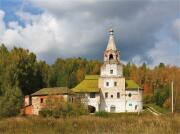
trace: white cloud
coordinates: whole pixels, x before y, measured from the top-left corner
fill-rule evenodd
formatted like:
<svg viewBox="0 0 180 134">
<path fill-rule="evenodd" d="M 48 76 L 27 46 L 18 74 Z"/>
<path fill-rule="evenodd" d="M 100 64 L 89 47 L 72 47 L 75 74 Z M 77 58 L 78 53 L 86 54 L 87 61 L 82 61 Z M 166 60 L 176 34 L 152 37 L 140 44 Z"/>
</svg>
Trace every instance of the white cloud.
<svg viewBox="0 0 180 134">
<path fill-rule="evenodd" d="M 51 53 L 55 52 L 56 54 L 54 58 L 54 60 L 59 56 L 68 57 L 85 55 L 89 52 L 87 51 L 91 51 L 95 48 L 92 45 L 98 46 L 95 44 L 93 44 L 94 39 L 97 35 L 101 36 L 100 32 L 98 31 L 103 31 L 96 28 L 96 27 L 89 29 L 79 29 L 78 27 L 74 27 L 74 26 L 75 25 L 68 21 L 63 19 L 59 19 L 50 14 L 46 12 L 42 14 L 37 16 L 25 13 L 21 12 L 23 13 L 18 12 L 18 16 L 20 13 L 23 20 L 24 18 L 26 23 L 25 27 L 20 26 L 17 22 L 13 21 L 8 23 L 8 27 L 5 29 L 4 27 L 2 30 L 3 35 L 2 36 L 1 41 L 11 48 L 11 47 L 16 46 L 26 48 L 36 53 L 39 57 L 43 58 L 45 58 L 41 56 L 41 53 L 50 53 L 47 51 L 51 51 Z M 4 23 L 3 20 L 3 16 L 1 17 L 0 26 L 2 27 Z M 26 18 L 30 18 L 30 22 L 28 19 Z"/>
<path fill-rule="evenodd" d="M 172 65 L 176 65 L 180 66 L 180 45 L 170 39 L 165 39 L 161 41 L 160 41 L 155 44 L 155 47 L 150 50 L 149 49 L 148 55 L 153 59 L 153 63 L 150 65 L 157 65 L 162 62 L 166 64 Z"/>
<path fill-rule="evenodd" d="M 3 20 L 5 14 L 1 9 L 0 12 L 0 41 L 1 39 L 1 38 L 5 30 L 5 24 Z"/>
</svg>

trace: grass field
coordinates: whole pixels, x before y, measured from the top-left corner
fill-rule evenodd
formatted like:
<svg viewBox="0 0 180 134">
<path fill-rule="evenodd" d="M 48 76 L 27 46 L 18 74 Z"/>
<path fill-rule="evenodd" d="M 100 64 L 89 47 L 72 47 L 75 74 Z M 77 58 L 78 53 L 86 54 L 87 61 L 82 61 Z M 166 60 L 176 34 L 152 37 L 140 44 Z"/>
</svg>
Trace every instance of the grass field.
<svg viewBox="0 0 180 134">
<path fill-rule="evenodd" d="M 32 117 L 20 117 L 1 119 L 0 122 L 0 133 L 5 134 L 32 134 L 30 133 L 37 134 L 56 134 L 63 133 L 72 134 L 70 133 L 77 134 L 90 134 L 95 133 L 100 134 L 104 133 L 125 134 L 179 134 L 180 132 L 180 113 L 172 115 L 170 113 L 169 115 L 155 116 L 151 114 L 145 113 L 147 114 L 139 114 L 141 115 L 133 114 L 112 114 L 106 117 L 98 117 L 94 115 L 86 115 L 75 118 L 76 117 L 71 117 L 63 119 L 63 118 L 56 119 L 52 118 Z"/>
<path fill-rule="evenodd" d="M 171 112 L 171 110 L 169 109 L 163 108 L 157 105 L 153 104 L 147 104 L 147 106 L 149 106 L 153 108 L 157 111 L 164 114 Z"/>
</svg>

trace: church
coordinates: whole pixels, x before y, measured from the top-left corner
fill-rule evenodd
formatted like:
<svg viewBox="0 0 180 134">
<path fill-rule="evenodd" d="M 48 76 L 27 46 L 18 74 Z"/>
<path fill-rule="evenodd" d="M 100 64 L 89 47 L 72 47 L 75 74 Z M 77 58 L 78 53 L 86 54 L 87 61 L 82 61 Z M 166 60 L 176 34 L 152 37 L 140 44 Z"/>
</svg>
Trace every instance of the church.
<svg viewBox="0 0 180 134">
<path fill-rule="evenodd" d="M 143 108 L 143 103 L 142 99 L 143 89 L 139 87 L 139 85 L 132 80 L 127 80 L 123 75 L 123 66 L 121 62 L 120 61 L 120 51 L 117 49 L 114 37 L 114 33 L 113 29 L 109 29 L 109 39 L 106 50 L 104 52 L 104 62 L 102 66 L 101 65 L 100 75 L 87 75 L 83 81 L 74 88 L 73 87 L 72 91 L 80 95 L 82 103 L 84 103 L 90 110 L 90 112 L 99 112 L 97 111 L 113 112 L 117 113 L 124 112 L 140 112 Z"/>
<path fill-rule="evenodd" d="M 21 113 L 25 115 L 38 115 L 41 110 L 46 106 L 46 101 L 49 96 L 56 98 L 64 99 L 64 101 L 73 103 L 73 100 L 77 99 L 86 105 L 90 113 L 101 111 L 118 113 L 123 112 L 140 112 L 143 108 L 143 103 L 142 99 L 143 89 L 140 88 L 139 85 L 132 80 L 128 80 L 123 77 L 123 66 L 120 61 L 120 55 L 119 51 L 116 46 L 114 37 L 114 33 L 111 28 L 109 31 L 109 39 L 106 50 L 104 52 L 104 62 L 101 67 L 100 71 L 100 75 L 86 75 L 84 80 L 71 90 L 66 87 L 43 88 L 36 92 L 32 94 L 25 97 L 24 101 L 24 105 L 21 110 Z"/>
</svg>

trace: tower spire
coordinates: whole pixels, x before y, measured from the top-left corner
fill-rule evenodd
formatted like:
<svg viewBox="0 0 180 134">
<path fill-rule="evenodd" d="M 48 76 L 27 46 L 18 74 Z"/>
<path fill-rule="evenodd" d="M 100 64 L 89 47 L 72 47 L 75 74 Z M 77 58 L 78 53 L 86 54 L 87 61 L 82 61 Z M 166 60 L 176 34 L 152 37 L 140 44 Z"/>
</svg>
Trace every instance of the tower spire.
<svg viewBox="0 0 180 134">
<path fill-rule="evenodd" d="M 110 28 L 109 31 L 109 39 L 108 44 L 106 50 L 117 50 L 114 37 L 114 32 L 112 28 Z"/>
</svg>

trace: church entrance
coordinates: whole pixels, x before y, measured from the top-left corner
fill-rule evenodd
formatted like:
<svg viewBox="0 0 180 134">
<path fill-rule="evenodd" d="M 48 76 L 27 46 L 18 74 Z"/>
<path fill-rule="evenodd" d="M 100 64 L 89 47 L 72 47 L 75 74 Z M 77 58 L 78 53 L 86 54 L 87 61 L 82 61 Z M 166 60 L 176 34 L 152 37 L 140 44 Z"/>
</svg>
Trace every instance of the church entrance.
<svg viewBox="0 0 180 134">
<path fill-rule="evenodd" d="M 88 105 L 88 112 L 91 113 L 95 113 L 96 112 L 96 108 L 94 106 Z"/>
<path fill-rule="evenodd" d="M 116 110 L 116 108 L 113 104 L 110 108 L 110 112 L 115 112 Z"/>
</svg>

